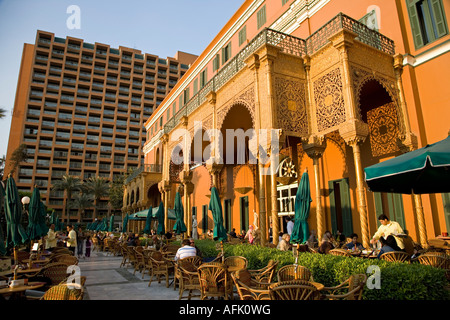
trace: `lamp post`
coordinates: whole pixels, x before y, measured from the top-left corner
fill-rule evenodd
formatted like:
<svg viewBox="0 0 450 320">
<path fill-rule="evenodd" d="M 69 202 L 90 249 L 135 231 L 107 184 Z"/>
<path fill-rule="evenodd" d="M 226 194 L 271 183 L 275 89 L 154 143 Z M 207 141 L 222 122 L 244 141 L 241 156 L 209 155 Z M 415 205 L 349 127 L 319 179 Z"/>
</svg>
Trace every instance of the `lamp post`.
<svg viewBox="0 0 450 320">
<path fill-rule="evenodd" d="M 28 205 L 30 202 L 30 197 L 26 196 L 22 197 L 21 201 L 23 205 L 24 212 L 26 213 L 27 219 L 28 221 Z"/>
</svg>

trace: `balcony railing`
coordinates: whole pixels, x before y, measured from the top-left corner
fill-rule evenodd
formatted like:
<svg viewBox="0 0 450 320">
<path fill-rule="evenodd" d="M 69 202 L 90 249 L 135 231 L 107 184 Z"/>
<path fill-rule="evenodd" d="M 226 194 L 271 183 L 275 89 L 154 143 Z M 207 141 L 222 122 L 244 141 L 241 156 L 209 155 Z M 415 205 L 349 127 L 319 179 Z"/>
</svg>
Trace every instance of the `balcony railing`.
<svg viewBox="0 0 450 320">
<path fill-rule="evenodd" d="M 394 42 L 380 33 L 369 28 L 365 25 L 341 13 L 340 13 L 305 40 L 267 28 L 263 30 L 254 38 L 235 56 L 195 95 L 178 111 L 176 115 L 169 120 L 164 126 L 164 132 L 169 133 L 179 123 L 181 118 L 190 114 L 198 107 L 206 101 L 206 95 L 211 91 L 216 92 L 241 70 L 245 65 L 244 60 L 262 46 L 266 44 L 278 47 L 284 53 L 301 57 L 306 54 L 311 55 L 318 51 L 328 43 L 331 36 L 341 30 L 348 30 L 357 34 L 357 40 L 391 55 L 395 54 Z"/>
<path fill-rule="evenodd" d="M 129 183 L 135 178 L 143 172 L 154 173 L 161 173 L 162 171 L 162 165 L 156 164 L 148 164 L 141 166 L 134 170 L 125 180 L 124 184 L 128 184 Z"/>
</svg>

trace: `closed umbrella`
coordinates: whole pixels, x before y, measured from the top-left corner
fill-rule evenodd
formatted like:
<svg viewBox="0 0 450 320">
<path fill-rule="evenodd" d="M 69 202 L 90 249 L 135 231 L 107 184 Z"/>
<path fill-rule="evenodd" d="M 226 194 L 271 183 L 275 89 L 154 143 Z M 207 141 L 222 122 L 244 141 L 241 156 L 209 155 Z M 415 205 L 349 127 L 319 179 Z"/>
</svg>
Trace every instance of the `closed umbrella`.
<svg viewBox="0 0 450 320">
<path fill-rule="evenodd" d="M 0 227 L 0 255 L 5 256 L 6 254 L 5 240 L 3 230 L 1 224 Z M 4 204 L 5 196 L 6 195 L 5 192 L 2 181 L 0 181 L 0 213 L 2 209 Z"/>
<path fill-rule="evenodd" d="M 296 195 L 294 208 L 295 212 L 294 219 L 294 225 L 293 229 L 290 242 L 299 244 L 307 241 L 309 236 L 309 229 L 308 225 L 307 220 L 309 216 L 310 208 L 310 204 L 312 200 L 310 194 L 310 186 L 309 175 L 306 169 L 302 176 L 298 186 Z"/>
<path fill-rule="evenodd" d="M 157 234 L 162 235 L 166 234 L 165 233 L 164 216 L 164 206 L 162 202 L 161 202 L 158 209 L 157 216 L 158 221 Z"/>
<path fill-rule="evenodd" d="M 153 209 L 151 205 L 150 207 L 147 214 L 145 227 L 143 231 L 143 233 L 150 234 L 151 230 L 151 223 L 153 216 Z"/>
<path fill-rule="evenodd" d="M 109 227 L 108 231 L 111 232 L 113 231 L 114 225 L 114 215 L 111 215 L 109 226 Z"/>
<path fill-rule="evenodd" d="M 127 228 L 128 220 L 129 218 L 128 214 L 126 214 L 123 220 L 122 232 L 126 232 Z"/>
<path fill-rule="evenodd" d="M 28 237 L 25 230 L 21 225 L 22 213 L 22 204 L 18 192 L 14 179 L 10 176 L 7 180 L 6 191 L 6 198 L 5 209 L 7 224 L 7 246 L 11 245 L 14 246 L 15 257 L 15 261 L 17 262 L 16 255 L 16 246 L 22 244 L 28 240 Z"/>
<path fill-rule="evenodd" d="M 46 223 L 47 211 L 45 206 L 43 202 L 41 200 L 40 202 L 40 210 L 39 221 L 41 232 L 41 237 L 47 235 L 49 228 Z"/>
<path fill-rule="evenodd" d="M 174 212 L 175 210 L 176 221 L 173 228 L 176 234 L 181 234 L 186 232 L 187 230 L 186 226 L 184 222 L 184 209 L 182 204 L 181 197 L 179 192 L 177 192 L 175 197 Z"/>
<path fill-rule="evenodd" d="M 374 165 L 364 169 L 366 181 L 370 190 L 374 192 L 383 192 L 409 194 L 445 193 L 450 192 L 450 135 L 447 138 L 435 143 Z"/>
<path fill-rule="evenodd" d="M 228 238 L 226 230 L 223 224 L 223 215 L 222 208 L 219 195 L 217 190 L 214 186 L 211 189 L 211 196 L 209 205 L 209 209 L 212 213 L 214 225 L 213 234 L 213 239 L 216 241 L 221 241 L 222 258 L 222 262 L 224 259 L 223 242 Z"/>
<path fill-rule="evenodd" d="M 32 194 L 29 205 L 28 210 L 29 221 L 27 229 L 28 238 L 31 240 L 38 240 L 42 236 L 43 230 L 41 230 L 41 202 L 39 188 L 35 187 Z"/>
</svg>

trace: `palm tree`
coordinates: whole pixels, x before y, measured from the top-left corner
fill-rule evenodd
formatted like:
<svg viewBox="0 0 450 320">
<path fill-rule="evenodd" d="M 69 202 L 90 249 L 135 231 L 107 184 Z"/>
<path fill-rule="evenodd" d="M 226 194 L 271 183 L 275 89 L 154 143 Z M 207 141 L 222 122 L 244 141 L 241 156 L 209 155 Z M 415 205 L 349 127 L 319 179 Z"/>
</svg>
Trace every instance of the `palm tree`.
<svg viewBox="0 0 450 320">
<path fill-rule="evenodd" d="M 92 207 L 92 201 L 93 199 L 91 195 L 86 194 L 82 192 L 78 193 L 76 193 L 73 198 L 73 200 L 72 207 L 77 208 L 78 208 L 78 213 L 80 216 L 80 220 L 81 222 L 85 213 L 85 209 Z"/>
<path fill-rule="evenodd" d="M 0 108 L 0 119 L 4 118 L 6 115 L 6 110 L 2 108 Z"/>
<path fill-rule="evenodd" d="M 85 192 L 91 194 L 94 199 L 94 217 L 97 217 L 98 204 L 101 198 L 105 197 L 109 195 L 109 184 L 108 180 L 103 178 L 97 177 L 90 177 L 88 181 L 84 184 Z"/>
<path fill-rule="evenodd" d="M 80 191 L 82 186 L 82 182 L 79 178 L 68 175 L 64 175 L 61 180 L 56 181 L 53 186 L 52 190 L 59 191 L 65 191 L 66 198 L 65 209 L 66 213 L 67 211 L 67 221 L 69 224 L 70 220 L 70 210 L 69 212 L 70 203 L 72 199 L 72 193 L 75 191 Z"/>
</svg>

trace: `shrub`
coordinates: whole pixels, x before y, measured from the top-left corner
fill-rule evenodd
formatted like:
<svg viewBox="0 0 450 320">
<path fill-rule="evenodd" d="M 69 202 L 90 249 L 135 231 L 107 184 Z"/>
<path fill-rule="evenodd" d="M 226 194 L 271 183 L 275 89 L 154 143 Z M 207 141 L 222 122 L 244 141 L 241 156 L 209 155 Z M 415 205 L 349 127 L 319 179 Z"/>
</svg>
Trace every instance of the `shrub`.
<svg viewBox="0 0 450 320">
<path fill-rule="evenodd" d="M 380 268 L 381 289 L 370 289 L 366 286 L 363 293 L 363 299 L 370 300 L 446 300 L 450 298 L 449 291 L 445 288 L 448 284 L 444 270 L 415 263 L 411 264 L 385 261 L 377 259 L 365 259 L 354 257 L 346 257 L 307 253 L 299 253 L 298 264 L 306 267 L 311 270 L 314 280 L 328 286 L 334 286 L 346 280 L 350 275 L 360 273 L 365 274 L 370 277 L 366 272 L 370 265 L 375 265 Z M 244 244 L 229 245 L 225 243 L 224 248 L 225 256 L 244 256 L 248 261 L 248 269 L 258 269 L 264 267 L 272 259 L 279 262 L 278 269 L 285 265 L 292 264 L 296 261 L 291 252 L 281 251 L 276 249 Z M 201 251 L 204 257 L 215 257 L 220 251 L 220 244 L 210 240 L 196 240 L 196 244 Z"/>
</svg>

